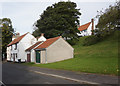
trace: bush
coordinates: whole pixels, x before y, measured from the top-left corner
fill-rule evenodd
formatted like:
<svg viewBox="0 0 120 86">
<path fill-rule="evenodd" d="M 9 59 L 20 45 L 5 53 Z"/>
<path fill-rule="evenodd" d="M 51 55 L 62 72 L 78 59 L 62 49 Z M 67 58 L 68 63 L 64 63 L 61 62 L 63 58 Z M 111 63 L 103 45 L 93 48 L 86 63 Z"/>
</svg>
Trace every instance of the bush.
<svg viewBox="0 0 120 86">
<path fill-rule="evenodd" d="M 94 35 L 90 35 L 92 36 L 88 36 L 83 42 L 83 45 L 86 46 L 92 45 L 97 43 L 100 39 L 96 36 Z"/>
<path fill-rule="evenodd" d="M 67 40 L 67 42 L 71 45 L 75 45 L 78 41 L 79 40 L 73 39 L 71 40 Z"/>
</svg>

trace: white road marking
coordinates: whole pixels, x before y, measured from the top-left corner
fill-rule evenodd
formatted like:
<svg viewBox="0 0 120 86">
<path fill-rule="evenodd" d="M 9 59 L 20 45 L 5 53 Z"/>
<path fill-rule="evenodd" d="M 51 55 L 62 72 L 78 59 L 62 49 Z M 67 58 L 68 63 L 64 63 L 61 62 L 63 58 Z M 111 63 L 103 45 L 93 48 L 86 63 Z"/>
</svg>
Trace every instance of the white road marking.
<svg viewBox="0 0 120 86">
<path fill-rule="evenodd" d="M 82 85 L 82 83 L 87 84 L 98 84 L 100 83 L 86 81 L 82 80 L 75 79 L 62 76 L 58 75 L 45 73 L 37 71 L 29 70 L 29 71 L 33 72 L 44 75 L 56 77 L 69 80 L 77 82 L 80 82 Z"/>
<path fill-rule="evenodd" d="M 54 83 L 46 82 L 44 83 L 47 84 L 52 84 Z"/>
</svg>

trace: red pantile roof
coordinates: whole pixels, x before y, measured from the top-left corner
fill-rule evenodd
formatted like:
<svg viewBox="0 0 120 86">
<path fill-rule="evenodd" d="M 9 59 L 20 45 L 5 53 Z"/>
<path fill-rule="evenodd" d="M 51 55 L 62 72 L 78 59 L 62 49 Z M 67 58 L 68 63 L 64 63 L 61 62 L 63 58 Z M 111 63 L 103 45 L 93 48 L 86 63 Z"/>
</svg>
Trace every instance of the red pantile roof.
<svg viewBox="0 0 120 86">
<path fill-rule="evenodd" d="M 20 41 L 27 33 L 13 40 L 12 42 L 7 45 L 8 46 L 10 46 Z"/>
<path fill-rule="evenodd" d="M 29 51 L 41 43 L 42 43 L 42 41 L 38 41 L 40 42 L 37 42 L 25 50 L 25 51 Z"/>
<path fill-rule="evenodd" d="M 88 29 L 88 28 L 91 23 L 90 21 L 89 23 L 82 25 L 77 29 L 80 31 L 82 31 Z"/>
<path fill-rule="evenodd" d="M 47 48 L 48 47 L 57 40 L 62 36 L 60 36 L 58 37 L 48 39 L 40 45 L 34 49 L 36 49 Z"/>
</svg>

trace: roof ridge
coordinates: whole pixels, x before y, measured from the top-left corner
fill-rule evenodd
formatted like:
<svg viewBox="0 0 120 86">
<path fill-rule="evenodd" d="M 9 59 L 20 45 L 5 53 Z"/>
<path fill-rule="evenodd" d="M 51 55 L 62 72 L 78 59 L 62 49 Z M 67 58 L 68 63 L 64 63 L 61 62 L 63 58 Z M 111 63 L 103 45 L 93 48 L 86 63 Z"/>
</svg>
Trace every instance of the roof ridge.
<svg viewBox="0 0 120 86">
<path fill-rule="evenodd" d="M 62 36 L 58 36 L 56 37 L 55 37 L 47 39 L 48 40 L 52 39 L 60 37 L 59 38 Z"/>
<path fill-rule="evenodd" d="M 61 36 L 57 36 L 59 37 L 50 38 L 43 42 L 42 44 L 35 48 L 35 49 L 46 48 L 48 47 L 60 38 L 61 38 Z"/>
<path fill-rule="evenodd" d="M 26 35 L 30 32 L 28 32 L 22 35 L 10 42 L 7 46 L 9 46 L 18 42 L 23 38 L 26 36 L 24 35 Z"/>
</svg>

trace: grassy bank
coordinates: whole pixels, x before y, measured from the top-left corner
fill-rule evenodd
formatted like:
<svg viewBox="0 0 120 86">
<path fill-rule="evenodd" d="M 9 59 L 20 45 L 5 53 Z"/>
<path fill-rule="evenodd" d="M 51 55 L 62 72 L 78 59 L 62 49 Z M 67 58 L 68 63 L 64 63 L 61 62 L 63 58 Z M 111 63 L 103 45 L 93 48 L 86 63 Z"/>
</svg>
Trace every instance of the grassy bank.
<svg viewBox="0 0 120 86">
<path fill-rule="evenodd" d="M 113 75 L 117 75 L 118 69 L 118 42 L 117 38 L 118 40 L 117 32 L 107 38 L 103 41 L 93 45 L 89 46 L 82 46 L 83 41 L 85 38 L 86 37 L 82 37 L 80 38 L 78 43 L 72 47 L 74 47 L 74 58 L 72 59 L 62 61 L 53 63 L 45 64 L 39 64 L 29 63 L 25 63 L 26 65 L 30 65 L 34 66 L 50 68 L 57 69 L 61 69 L 75 71 L 91 73 L 108 74 Z"/>
</svg>

